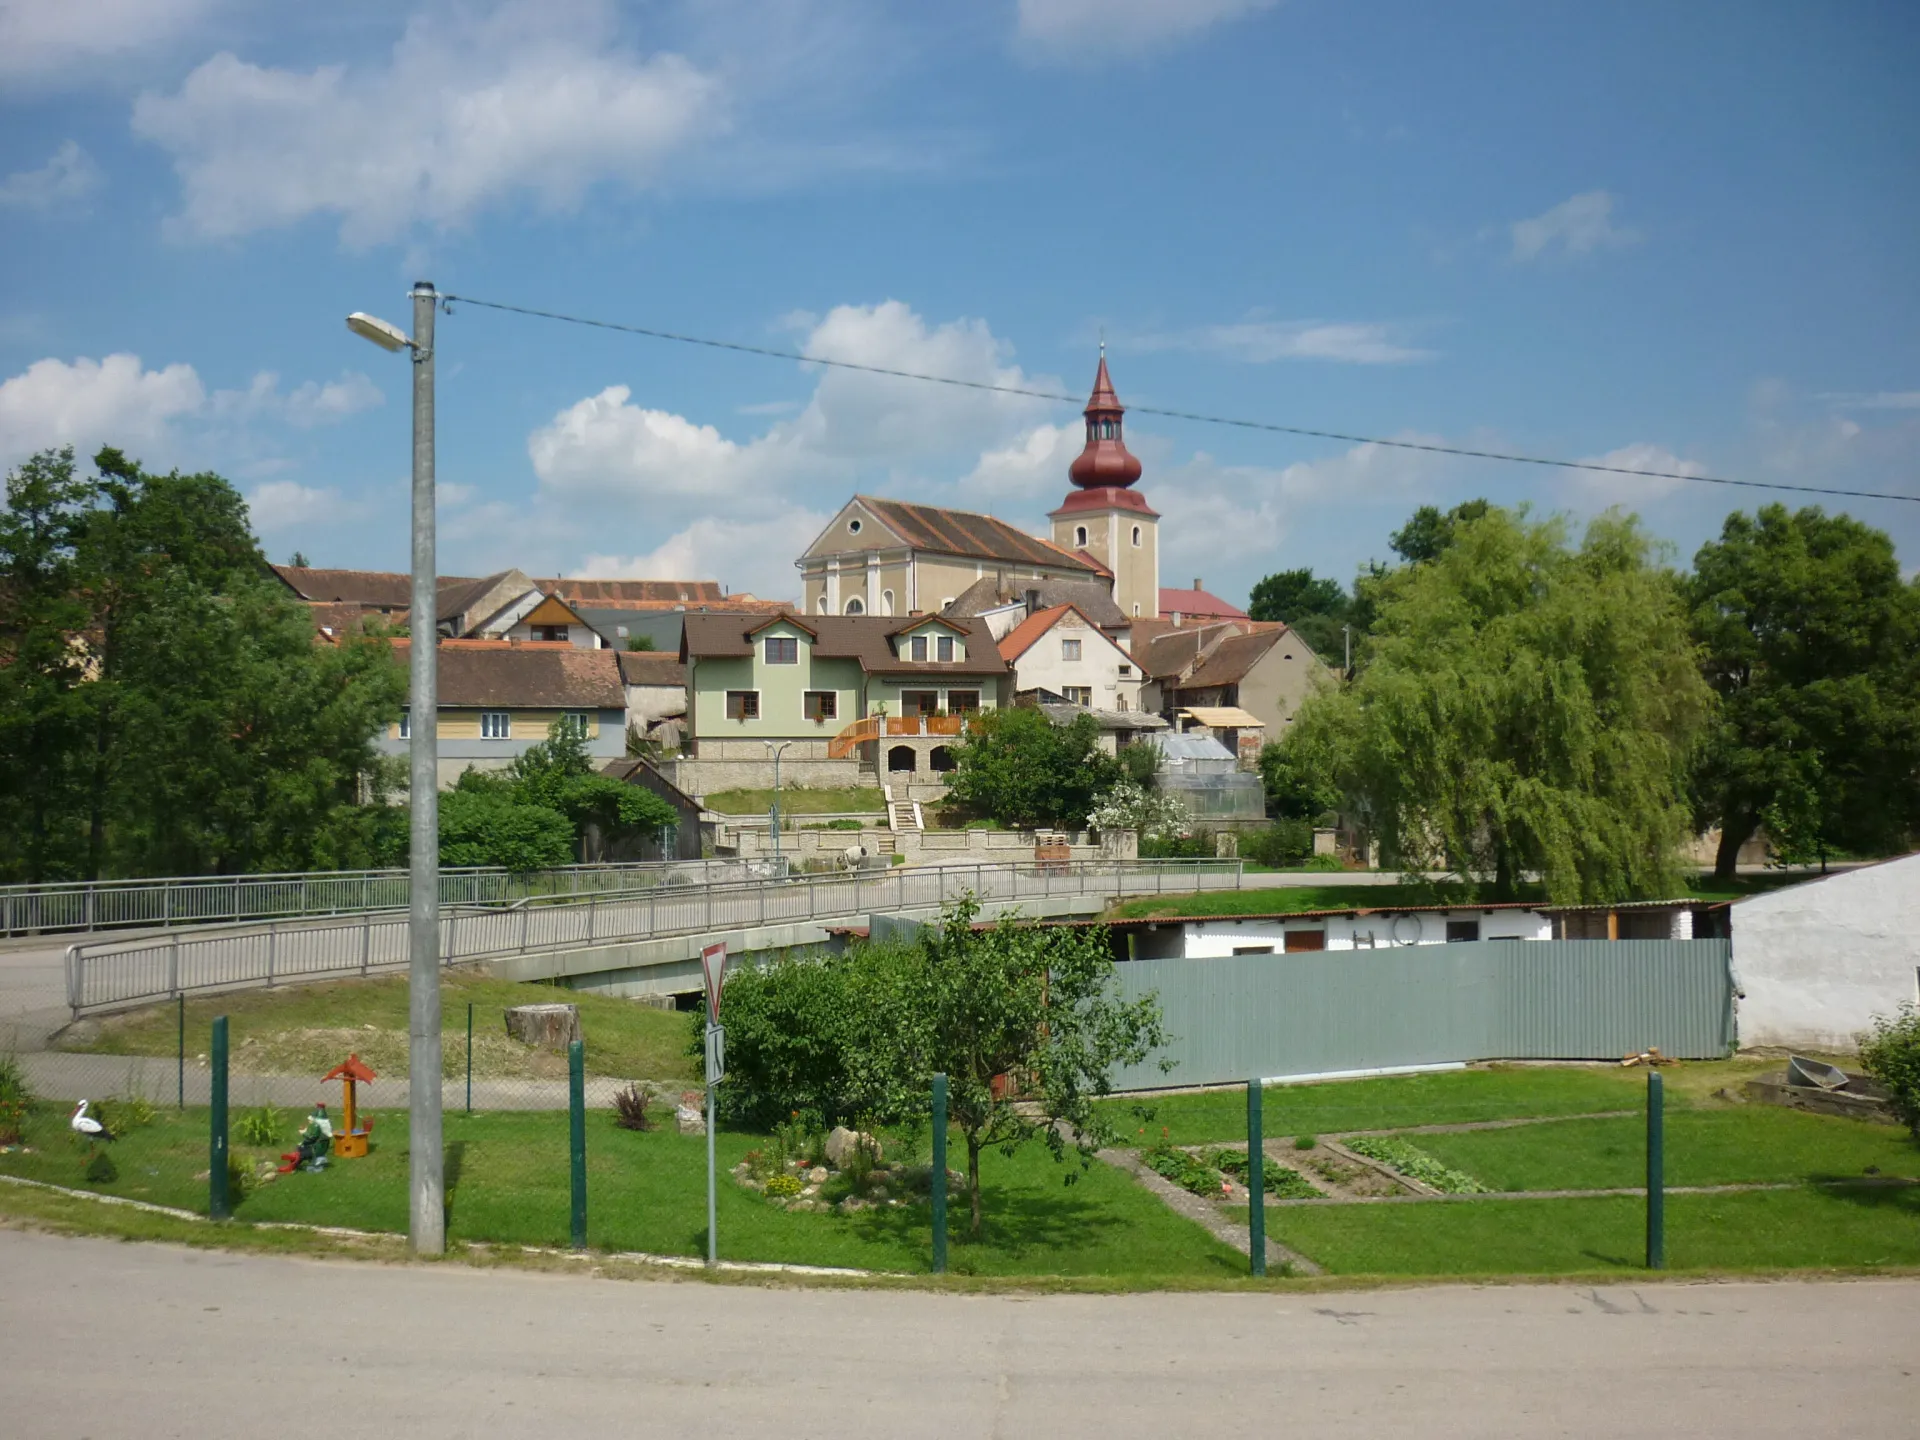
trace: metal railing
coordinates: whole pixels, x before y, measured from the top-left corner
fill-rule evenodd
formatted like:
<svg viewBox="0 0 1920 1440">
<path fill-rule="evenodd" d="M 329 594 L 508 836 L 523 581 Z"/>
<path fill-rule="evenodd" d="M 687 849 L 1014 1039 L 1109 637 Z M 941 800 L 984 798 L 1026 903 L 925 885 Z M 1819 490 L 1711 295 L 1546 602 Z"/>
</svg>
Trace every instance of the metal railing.
<svg viewBox="0 0 1920 1440">
<path fill-rule="evenodd" d="M 409 880 L 406 869 L 196 877 L 175 877 L 0 886 L 0 933 L 9 936 L 75 930 L 208 924 L 299 916 L 312 917 L 407 907 Z M 705 884 L 730 879 L 756 879 L 785 873 L 781 861 L 764 858 L 627 862 L 569 866 L 518 874 L 494 867 L 449 868 L 442 872 L 440 899 L 444 905 L 498 904 L 536 896 L 573 895 L 641 888 L 650 884 Z"/>
<path fill-rule="evenodd" d="M 715 931 L 939 907 L 969 892 L 984 901 L 1007 902 L 1060 897 L 1242 888 L 1239 860 L 1032 862 L 855 872 L 700 885 L 666 885 L 580 897 L 536 898 L 496 907 L 448 907 L 441 912 L 441 955 L 446 964 Z M 75 943 L 66 953 L 67 997 L 73 1015 L 118 1009 L 197 991 L 363 976 L 407 964 L 407 915 L 387 909 L 354 916 L 184 930 L 135 940 Z"/>
</svg>

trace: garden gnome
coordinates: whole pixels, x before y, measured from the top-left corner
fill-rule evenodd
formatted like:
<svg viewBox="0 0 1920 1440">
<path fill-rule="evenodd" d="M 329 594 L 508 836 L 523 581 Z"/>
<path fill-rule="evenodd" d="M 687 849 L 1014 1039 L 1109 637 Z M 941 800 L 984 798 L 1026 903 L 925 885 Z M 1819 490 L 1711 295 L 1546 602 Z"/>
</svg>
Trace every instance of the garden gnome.
<svg viewBox="0 0 1920 1440">
<path fill-rule="evenodd" d="M 324 1168 L 333 1137 L 332 1125 L 324 1102 L 319 1102 L 308 1119 L 299 1142 L 294 1168 L 304 1165 L 312 1171 Z"/>
</svg>

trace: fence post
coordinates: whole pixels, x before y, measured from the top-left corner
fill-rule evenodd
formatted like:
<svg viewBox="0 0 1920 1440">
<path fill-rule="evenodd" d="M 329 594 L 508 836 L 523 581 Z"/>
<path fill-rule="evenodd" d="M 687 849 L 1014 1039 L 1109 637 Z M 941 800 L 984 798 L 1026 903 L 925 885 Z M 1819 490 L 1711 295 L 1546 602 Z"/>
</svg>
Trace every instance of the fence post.
<svg viewBox="0 0 1920 1440">
<path fill-rule="evenodd" d="M 465 1110 L 469 1117 L 472 1113 L 473 1038 L 473 1021 L 474 1003 L 470 1000 L 467 1005 Z"/>
<path fill-rule="evenodd" d="M 230 1218 L 231 1212 L 228 1169 L 228 1080 L 229 1034 L 228 1017 L 222 1015 L 213 1020 L 210 1053 L 210 1124 L 209 1215 L 214 1220 Z"/>
<path fill-rule="evenodd" d="M 1646 1120 L 1646 1269 L 1665 1269 L 1664 1230 L 1663 1081 L 1657 1070 L 1650 1070 L 1648 1076 Z"/>
<path fill-rule="evenodd" d="M 168 987 L 170 991 L 177 994 L 181 993 L 179 978 L 179 941 L 177 935 L 169 935 L 168 940 Z"/>
<path fill-rule="evenodd" d="M 363 978 L 369 973 L 370 961 L 370 950 L 372 915 L 370 911 L 363 915 L 361 920 L 362 938 L 361 970 Z"/>
<path fill-rule="evenodd" d="M 1260 1079 L 1256 1076 L 1248 1079 L 1246 1104 L 1247 1110 L 1248 1158 L 1249 1243 L 1250 1273 L 1258 1278 L 1267 1274 L 1264 1203 L 1264 1179 L 1263 1096 Z"/>
<path fill-rule="evenodd" d="M 932 1112 L 932 1157 L 929 1178 L 932 1219 L 932 1271 L 937 1274 L 946 1272 L 948 1230 L 946 1171 L 948 1128 L 948 1077 L 943 1073 L 936 1073 L 932 1078 L 931 1108 Z"/>
<path fill-rule="evenodd" d="M 268 950 L 266 983 L 270 987 L 274 984 L 275 976 L 275 965 L 277 945 L 278 921 L 269 921 L 269 946 Z"/>
<path fill-rule="evenodd" d="M 575 1040 L 569 1044 L 569 1068 L 571 1191 L 571 1234 L 573 1249 L 585 1249 L 587 1241 L 587 1189 L 583 1041 Z"/>
<path fill-rule="evenodd" d="M 184 1111 L 184 1034 L 185 1030 L 184 995 L 179 993 L 176 997 L 177 1013 L 177 1108 Z"/>
</svg>

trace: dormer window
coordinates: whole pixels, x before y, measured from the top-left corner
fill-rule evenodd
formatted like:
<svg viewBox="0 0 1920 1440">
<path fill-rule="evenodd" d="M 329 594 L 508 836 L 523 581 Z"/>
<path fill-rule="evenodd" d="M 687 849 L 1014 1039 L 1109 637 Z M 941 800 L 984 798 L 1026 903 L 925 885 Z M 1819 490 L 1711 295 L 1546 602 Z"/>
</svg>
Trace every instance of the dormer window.
<svg viewBox="0 0 1920 1440">
<path fill-rule="evenodd" d="M 952 663 L 955 657 L 953 636 L 941 636 L 937 638 L 935 650 L 937 661 L 943 663 Z"/>
<path fill-rule="evenodd" d="M 792 665 L 798 663 L 798 642 L 796 637 L 788 636 L 770 636 L 765 639 L 765 662 L 770 665 Z"/>
<path fill-rule="evenodd" d="M 920 635 L 911 638 L 911 659 L 917 663 L 927 662 L 928 658 L 928 637 Z"/>
</svg>

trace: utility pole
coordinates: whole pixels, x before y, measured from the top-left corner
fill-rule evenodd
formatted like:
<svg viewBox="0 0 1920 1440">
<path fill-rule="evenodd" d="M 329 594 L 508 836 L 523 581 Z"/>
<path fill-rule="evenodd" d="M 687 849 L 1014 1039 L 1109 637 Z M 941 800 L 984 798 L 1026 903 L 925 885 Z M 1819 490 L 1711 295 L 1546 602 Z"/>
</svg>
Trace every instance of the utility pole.
<svg viewBox="0 0 1920 1440">
<path fill-rule="evenodd" d="M 780 769 L 781 755 L 792 741 L 762 741 L 773 757 L 773 800 L 770 812 L 774 859 L 778 862 L 781 858 L 781 824 L 780 801 L 781 790 Z"/>
</svg>

